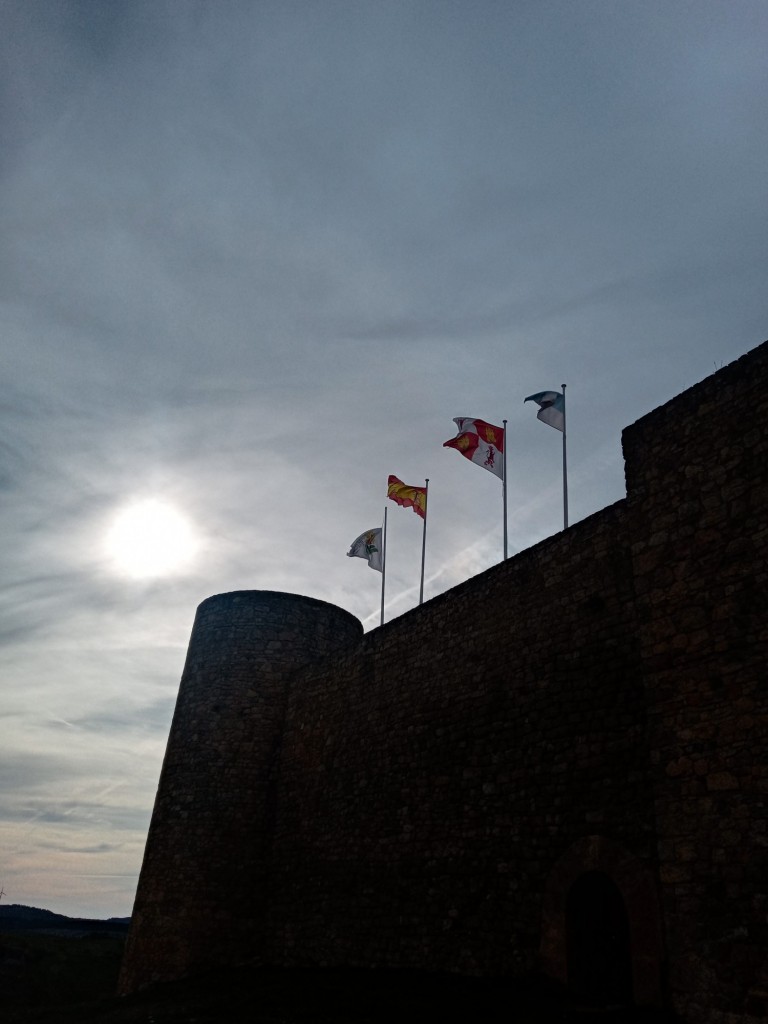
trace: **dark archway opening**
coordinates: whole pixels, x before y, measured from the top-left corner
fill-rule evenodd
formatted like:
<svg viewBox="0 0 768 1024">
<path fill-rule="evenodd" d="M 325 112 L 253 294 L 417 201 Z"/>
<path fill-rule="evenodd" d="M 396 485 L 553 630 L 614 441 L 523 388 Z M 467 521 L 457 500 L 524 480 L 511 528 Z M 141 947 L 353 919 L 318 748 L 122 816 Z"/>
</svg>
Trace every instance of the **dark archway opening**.
<svg viewBox="0 0 768 1024">
<path fill-rule="evenodd" d="M 583 874 L 575 880 L 568 894 L 566 906 L 566 926 L 568 986 L 575 996 L 593 1005 L 631 1005 L 633 1001 L 632 970 L 628 918 L 621 892 L 613 881 L 605 872 L 594 870 Z"/>
</svg>

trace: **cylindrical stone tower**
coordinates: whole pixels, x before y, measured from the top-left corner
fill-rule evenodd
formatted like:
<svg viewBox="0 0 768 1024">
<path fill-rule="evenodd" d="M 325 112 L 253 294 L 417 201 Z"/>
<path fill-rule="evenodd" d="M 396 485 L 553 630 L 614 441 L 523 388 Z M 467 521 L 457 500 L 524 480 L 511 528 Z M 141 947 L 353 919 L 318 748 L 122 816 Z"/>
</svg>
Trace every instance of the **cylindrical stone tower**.
<svg viewBox="0 0 768 1024">
<path fill-rule="evenodd" d="M 301 596 L 263 591 L 243 591 L 214 596 L 203 602 L 197 610 L 149 831 L 120 981 L 120 992 L 127 993 L 158 981 L 172 980 L 198 970 L 241 962 L 259 957 L 261 916 L 274 814 L 275 767 L 280 744 L 288 678 L 296 669 L 359 640 L 363 629 L 358 619 L 334 605 Z"/>
</svg>

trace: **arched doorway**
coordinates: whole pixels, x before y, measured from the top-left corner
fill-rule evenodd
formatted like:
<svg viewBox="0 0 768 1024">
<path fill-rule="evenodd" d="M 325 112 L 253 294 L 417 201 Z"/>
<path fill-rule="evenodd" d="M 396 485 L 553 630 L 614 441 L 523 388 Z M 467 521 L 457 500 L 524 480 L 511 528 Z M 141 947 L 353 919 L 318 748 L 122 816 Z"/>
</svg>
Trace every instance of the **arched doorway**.
<svg viewBox="0 0 768 1024">
<path fill-rule="evenodd" d="M 618 971 L 620 993 L 627 990 L 627 957 L 629 961 L 629 991 L 636 1006 L 664 1006 L 661 985 L 663 951 L 660 914 L 655 879 L 649 868 L 627 850 L 603 836 L 591 835 L 578 840 L 561 855 L 553 866 L 546 881 L 542 907 L 540 961 L 541 973 L 567 986 L 570 976 L 583 987 L 590 971 L 574 950 L 580 942 L 587 950 L 591 942 L 598 960 L 602 934 L 625 936 L 620 942 L 622 966 L 611 968 Z M 603 949 L 603 955 L 614 956 L 610 951 Z"/>
<path fill-rule="evenodd" d="M 620 891 L 608 874 L 599 870 L 591 870 L 580 875 L 571 885 L 566 902 L 567 987 L 577 996 L 593 1005 L 627 1005 L 632 1003 L 633 994 L 629 926 L 626 908 Z"/>
</svg>

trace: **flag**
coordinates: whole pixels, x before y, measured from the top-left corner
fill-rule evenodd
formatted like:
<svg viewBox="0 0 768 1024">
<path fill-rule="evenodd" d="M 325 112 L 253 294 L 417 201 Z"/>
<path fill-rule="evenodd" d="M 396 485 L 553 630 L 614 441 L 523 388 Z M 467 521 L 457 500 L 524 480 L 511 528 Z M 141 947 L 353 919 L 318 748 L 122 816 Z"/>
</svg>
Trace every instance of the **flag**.
<svg viewBox="0 0 768 1024">
<path fill-rule="evenodd" d="M 375 528 L 362 533 L 353 543 L 347 553 L 348 557 L 360 557 L 367 560 L 369 567 L 381 572 L 383 568 L 382 555 L 382 528 Z"/>
<path fill-rule="evenodd" d="M 424 519 L 426 518 L 426 509 L 427 491 L 426 487 L 414 487 L 407 485 L 394 475 L 389 475 L 388 482 L 387 497 L 404 507 L 411 507 L 417 515 Z"/>
<path fill-rule="evenodd" d="M 524 401 L 534 400 L 540 407 L 537 418 L 543 422 L 563 432 L 565 425 L 564 394 L 554 391 L 545 391 L 526 397 Z"/>
<path fill-rule="evenodd" d="M 504 430 L 479 419 L 453 418 L 458 430 L 457 436 L 445 442 L 443 446 L 454 448 L 471 461 L 502 478 L 503 472 Z"/>
</svg>

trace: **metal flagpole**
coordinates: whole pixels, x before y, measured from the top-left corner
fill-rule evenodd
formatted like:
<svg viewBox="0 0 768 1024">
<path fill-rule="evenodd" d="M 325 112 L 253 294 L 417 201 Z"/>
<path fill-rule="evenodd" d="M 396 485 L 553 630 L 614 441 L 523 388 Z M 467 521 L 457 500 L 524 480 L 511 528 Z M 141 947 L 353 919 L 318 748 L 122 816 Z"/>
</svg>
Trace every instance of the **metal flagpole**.
<svg viewBox="0 0 768 1024">
<path fill-rule="evenodd" d="M 385 505 L 384 511 L 382 549 L 382 572 L 381 595 L 381 610 L 380 625 L 384 625 L 384 607 L 385 585 L 387 529 L 387 509 Z"/>
<path fill-rule="evenodd" d="M 420 606 L 423 602 L 424 577 L 426 534 L 427 522 L 428 488 L 429 478 L 425 478 L 425 505 L 424 512 L 423 535 L 420 589 L 419 604 Z"/>
<path fill-rule="evenodd" d="M 508 556 L 507 495 L 507 441 L 506 437 L 507 425 L 507 420 L 503 419 L 503 455 L 502 466 L 503 504 L 503 557 L 505 561 Z"/>
<path fill-rule="evenodd" d="M 564 529 L 568 528 L 568 499 L 567 476 L 566 432 L 566 406 L 565 397 L 566 385 L 562 383 L 563 403 L 563 497 L 564 519 Z"/>
</svg>

